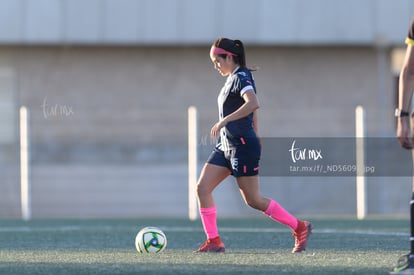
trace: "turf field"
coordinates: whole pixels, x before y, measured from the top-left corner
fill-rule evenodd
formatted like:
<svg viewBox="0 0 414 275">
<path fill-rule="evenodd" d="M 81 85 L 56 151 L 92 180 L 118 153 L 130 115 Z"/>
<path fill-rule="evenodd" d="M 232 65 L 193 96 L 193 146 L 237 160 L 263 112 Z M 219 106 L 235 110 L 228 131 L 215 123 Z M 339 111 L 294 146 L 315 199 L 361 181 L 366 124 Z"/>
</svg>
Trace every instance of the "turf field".
<svg viewBox="0 0 414 275">
<path fill-rule="evenodd" d="M 191 253 L 204 239 L 200 221 L 191 222 L 184 219 L 88 220 L 36 220 L 28 222 L 6 220 L 0 221 L 0 274 L 231 274 L 387 274 L 395 264 L 399 256 L 408 252 L 409 246 L 409 221 L 400 219 L 370 219 L 362 221 L 351 219 L 311 219 L 314 225 L 314 232 L 310 240 L 308 250 L 304 253 L 294 255 L 290 253 L 293 243 L 290 231 L 284 227 L 264 217 L 253 219 L 219 219 L 220 232 L 226 245 L 226 254 L 195 254 Z M 137 254 L 133 242 L 139 229 L 146 226 L 158 226 L 166 233 L 168 240 L 167 250 L 159 254 Z"/>
</svg>

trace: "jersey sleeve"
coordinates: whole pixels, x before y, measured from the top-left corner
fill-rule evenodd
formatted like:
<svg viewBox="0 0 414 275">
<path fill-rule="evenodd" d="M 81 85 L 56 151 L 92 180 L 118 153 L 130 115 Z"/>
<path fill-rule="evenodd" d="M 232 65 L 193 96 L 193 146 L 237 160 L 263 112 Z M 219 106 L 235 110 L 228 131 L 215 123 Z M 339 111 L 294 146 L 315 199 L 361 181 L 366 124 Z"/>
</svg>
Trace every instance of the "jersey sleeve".
<svg viewBox="0 0 414 275">
<path fill-rule="evenodd" d="M 411 21 L 411 23 L 410 28 L 409 28 L 407 37 L 405 41 L 406 44 L 413 45 L 414 47 L 414 17 Z"/>
<path fill-rule="evenodd" d="M 244 93 L 249 90 L 253 90 L 255 93 L 254 83 L 251 77 L 245 72 L 241 72 L 237 73 L 237 89 L 240 96 L 243 96 Z"/>
</svg>

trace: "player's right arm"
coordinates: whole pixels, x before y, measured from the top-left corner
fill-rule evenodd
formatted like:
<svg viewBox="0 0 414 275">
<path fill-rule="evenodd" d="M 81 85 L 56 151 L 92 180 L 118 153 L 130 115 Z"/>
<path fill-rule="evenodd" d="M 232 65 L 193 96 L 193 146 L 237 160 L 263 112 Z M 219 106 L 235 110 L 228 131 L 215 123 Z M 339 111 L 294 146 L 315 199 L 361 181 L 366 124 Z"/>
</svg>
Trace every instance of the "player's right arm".
<svg viewBox="0 0 414 275">
<path fill-rule="evenodd" d="M 407 44 L 407 47 L 405 56 L 399 79 L 399 96 L 398 107 L 400 110 L 409 111 L 412 95 L 414 88 L 414 40 L 408 39 L 406 40 Z M 397 117 L 397 136 L 401 146 L 407 149 L 413 149 L 413 142 L 411 136 L 410 129 L 409 116 Z"/>
</svg>

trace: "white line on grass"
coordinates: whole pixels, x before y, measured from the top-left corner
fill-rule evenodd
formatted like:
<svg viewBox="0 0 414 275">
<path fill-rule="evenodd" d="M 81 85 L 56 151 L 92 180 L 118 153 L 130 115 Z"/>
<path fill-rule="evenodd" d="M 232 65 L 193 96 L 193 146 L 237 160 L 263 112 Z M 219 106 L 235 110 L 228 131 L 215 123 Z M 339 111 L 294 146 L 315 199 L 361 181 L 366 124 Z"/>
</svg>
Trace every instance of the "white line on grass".
<svg viewBox="0 0 414 275">
<path fill-rule="evenodd" d="M 78 231 L 87 229 L 85 227 L 75 226 L 59 226 L 39 227 L 18 226 L 14 226 L 12 227 L 4 227 L 0 228 L 0 232 L 42 232 L 59 231 L 63 232 L 68 231 Z"/>
<path fill-rule="evenodd" d="M 327 229 L 315 229 L 311 232 L 319 234 L 342 234 L 363 235 L 367 235 L 390 236 L 408 236 L 409 234 L 405 232 L 387 231 L 362 230 L 349 230 Z M 226 232 L 249 233 L 274 233 L 291 232 L 287 229 L 265 228 L 250 228 L 246 227 L 238 228 L 240 227 L 235 228 L 231 227 L 220 227 L 220 231 Z M 190 227 L 166 227 L 162 229 L 166 231 L 179 232 L 187 232 L 200 231 L 200 228 Z"/>
<path fill-rule="evenodd" d="M 0 228 L 0 233 L 15 232 L 57 232 L 86 231 L 110 231 L 114 230 L 137 231 L 141 228 L 135 228 L 128 226 L 97 226 L 56 226 L 38 227 L 20 226 L 4 227 Z M 351 230 L 353 229 L 345 230 L 325 228 L 321 229 L 314 229 L 313 234 L 338 234 L 361 235 L 390 236 L 402 236 L 404 237 L 409 236 L 409 232 L 385 231 L 363 230 L 359 229 Z M 264 228 L 242 227 L 220 227 L 220 231 L 225 232 L 250 233 L 285 233 L 290 231 L 286 229 L 274 228 Z M 163 230 L 167 232 L 202 232 L 202 227 L 182 226 L 158 226 Z"/>
</svg>

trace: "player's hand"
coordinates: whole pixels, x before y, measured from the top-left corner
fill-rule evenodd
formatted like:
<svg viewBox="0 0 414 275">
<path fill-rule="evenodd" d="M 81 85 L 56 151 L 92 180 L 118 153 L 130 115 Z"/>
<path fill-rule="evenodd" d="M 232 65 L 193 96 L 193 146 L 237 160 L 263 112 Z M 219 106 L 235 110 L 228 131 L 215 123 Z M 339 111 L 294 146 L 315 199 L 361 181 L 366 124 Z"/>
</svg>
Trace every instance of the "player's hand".
<svg viewBox="0 0 414 275">
<path fill-rule="evenodd" d="M 409 125 L 408 120 L 408 118 L 404 117 L 402 118 L 398 118 L 397 129 L 397 137 L 401 146 L 406 149 L 413 149 L 413 139 L 410 135 Z"/>
<path fill-rule="evenodd" d="M 221 120 L 215 124 L 212 128 L 210 133 L 212 138 L 214 138 L 218 136 L 220 132 L 221 128 L 223 128 L 227 124 L 225 120 Z"/>
</svg>

